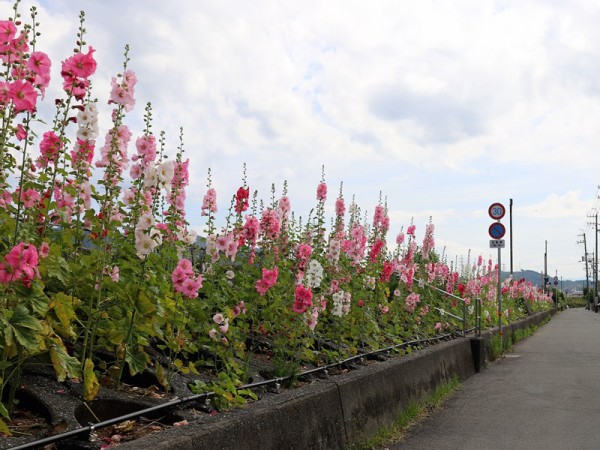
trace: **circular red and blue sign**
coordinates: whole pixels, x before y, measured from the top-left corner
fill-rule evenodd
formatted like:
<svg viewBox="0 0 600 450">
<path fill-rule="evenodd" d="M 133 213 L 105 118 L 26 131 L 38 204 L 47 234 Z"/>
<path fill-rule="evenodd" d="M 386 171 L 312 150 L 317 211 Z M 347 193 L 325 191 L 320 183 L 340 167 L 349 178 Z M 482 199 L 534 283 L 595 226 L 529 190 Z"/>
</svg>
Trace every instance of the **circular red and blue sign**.
<svg viewBox="0 0 600 450">
<path fill-rule="evenodd" d="M 489 231 L 489 235 L 494 239 L 500 239 L 504 237 L 506 231 L 505 227 L 502 223 L 498 222 L 497 222 L 490 224 Z"/>
<path fill-rule="evenodd" d="M 500 203 L 494 203 L 489 207 L 488 211 L 489 215 L 492 219 L 499 220 L 503 218 L 506 212 L 505 206 Z"/>
</svg>

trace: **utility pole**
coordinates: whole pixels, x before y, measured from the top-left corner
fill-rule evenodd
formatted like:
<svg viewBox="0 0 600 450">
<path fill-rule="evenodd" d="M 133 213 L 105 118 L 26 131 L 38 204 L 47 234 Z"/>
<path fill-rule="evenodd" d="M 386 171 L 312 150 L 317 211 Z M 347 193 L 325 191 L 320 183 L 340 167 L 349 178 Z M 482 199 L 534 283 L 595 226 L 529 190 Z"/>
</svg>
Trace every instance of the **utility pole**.
<svg viewBox="0 0 600 450">
<path fill-rule="evenodd" d="M 513 198 L 509 199 L 509 218 L 510 240 L 510 274 L 512 277 L 513 273 L 513 227 L 512 216 Z"/>
<path fill-rule="evenodd" d="M 545 242 L 544 265 L 544 285 L 543 289 L 544 293 L 547 293 L 548 291 L 547 285 L 549 280 L 548 281 L 547 262 L 547 239 Z"/>
<path fill-rule="evenodd" d="M 593 296 L 594 310 L 597 311 L 598 305 L 598 211 L 596 210 L 594 216 L 587 216 L 590 218 L 594 217 L 595 223 L 588 225 L 593 225 L 595 230 L 595 253 L 592 262 L 592 275 L 594 287 L 593 292 Z"/>
<path fill-rule="evenodd" d="M 590 309 L 589 288 L 589 280 L 588 259 L 587 246 L 586 241 L 586 237 L 585 232 L 579 236 L 583 236 L 583 241 L 578 241 L 578 243 L 583 243 L 584 245 L 584 256 L 586 275 L 586 298 L 587 302 L 586 309 Z"/>
</svg>

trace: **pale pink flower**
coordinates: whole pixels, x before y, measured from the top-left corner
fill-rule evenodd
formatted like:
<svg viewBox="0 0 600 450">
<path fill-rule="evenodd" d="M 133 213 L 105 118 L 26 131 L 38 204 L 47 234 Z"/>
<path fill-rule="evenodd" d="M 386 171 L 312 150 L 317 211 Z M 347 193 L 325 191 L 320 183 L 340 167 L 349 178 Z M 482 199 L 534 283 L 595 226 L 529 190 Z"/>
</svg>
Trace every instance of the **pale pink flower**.
<svg viewBox="0 0 600 450">
<path fill-rule="evenodd" d="M 317 190 L 317 200 L 321 202 L 325 201 L 327 197 L 327 187 L 326 183 L 322 182 L 318 185 Z"/>
</svg>

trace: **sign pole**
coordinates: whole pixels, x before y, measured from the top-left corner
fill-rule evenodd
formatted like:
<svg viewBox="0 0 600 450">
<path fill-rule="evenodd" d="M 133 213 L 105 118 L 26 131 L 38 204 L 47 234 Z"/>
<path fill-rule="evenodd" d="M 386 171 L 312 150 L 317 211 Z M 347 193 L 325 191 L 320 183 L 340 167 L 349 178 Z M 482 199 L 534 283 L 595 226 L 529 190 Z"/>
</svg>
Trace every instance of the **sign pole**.
<svg viewBox="0 0 600 450">
<path fill-rule="evenodd" d="M 498 314 L 499 331 L 501 342 L 503 344 L 502 321 L 502 307 L 501 284 L 501 248 L 498 248 L 498 269 L 497 292 Z M 503 349 L 503 346 L 500 347 Z"/>
</svg>

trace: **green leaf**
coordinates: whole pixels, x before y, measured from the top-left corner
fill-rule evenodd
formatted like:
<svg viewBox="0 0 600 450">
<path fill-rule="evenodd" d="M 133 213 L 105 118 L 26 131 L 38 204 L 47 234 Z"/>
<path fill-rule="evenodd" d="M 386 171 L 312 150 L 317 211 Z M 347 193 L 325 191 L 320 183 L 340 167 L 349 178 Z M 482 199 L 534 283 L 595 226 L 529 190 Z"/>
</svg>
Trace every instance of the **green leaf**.
<svg viewBox="0 0 600 450">
<path fill-rule="evenodd" d="M 11 419 L 10 418 L 7 410 L 2 402 L 0 402 L 0 415 L 5 418 L 7 419 Z"/>
<path fill-rule="evenodd" d="M 0 433 L 5 435 L 8 436 L 12 436 L 12 434 L 10 430 L 6 424 L 1 418 L 0 421 Z"/>
<path fill-rule="evenodd" d="M 136 304 L 136 310 L 143 315 L 147 315 L 155 311 L 156 308 L 144 290 L 140 290 Z"/>
<path fill-rule="evenodd" d="M 54 295 L 50 304 L 50 308 L 53 310 L 64 329 L 72 336 L 74 335 L 74 331 L 72 327 L 72 324 L 76 317 L 75 307 L 82 302 L 79 299 L 61 292 Z"/>
<path fill-rule="evenodd" d="M 47 266 L 48 277 L 57 279 L 64 284 L 67 284 L 69 275 L 68 274 L 68 264 L 66 260 L 62 257 L 57 255 L 50 255 L 46 260 L 44 265 Z"/>
<path fill-rule="evenodd" d="M 147 367 L 148 357 L 146 353 L 138 350 L 133 353 L 128 351 L 125 359 L 129 366 L 129 371 L 132 376 L 143 371 Z"/>
<path fill-rule="evenodd" d="M 53 344 L 50 348 L 50 359 L 55 370 L 58 381 L 61 382 L 65 380 L 67 376 L 71 378 L 80 378 L 80 364 L 77 358 L 69 355 L 66 349 L 60 340 L 54 340 Z"/>
<path fill-rule="evenodd" d="M 94 365 L 91 359 L 87 358 L 84 365 L 83 380 L 83 392 L 84 400 L 89 401 L 93 400 L 97 395 L 99 391 L 100 387 L 94 370 Z"/>
<path fill-rule="evenodd" d="M 13 315 L 10 320 L 10 324 L 14 327 L 31 329 L 32 330 L 38 331 L 42 330 L 42 325 L 31 314 L 26 307 L 20 304 L 15 307 Z"/>
</svg>

